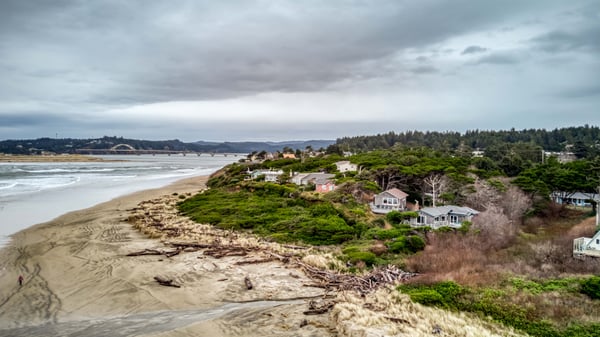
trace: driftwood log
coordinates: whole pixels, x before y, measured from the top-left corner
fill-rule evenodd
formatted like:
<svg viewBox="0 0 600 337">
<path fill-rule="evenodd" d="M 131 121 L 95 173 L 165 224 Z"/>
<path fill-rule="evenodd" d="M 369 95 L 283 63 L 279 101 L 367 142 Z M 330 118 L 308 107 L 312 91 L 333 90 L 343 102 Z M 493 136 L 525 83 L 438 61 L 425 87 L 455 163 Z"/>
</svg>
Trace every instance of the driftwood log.
<svg viewBox="0 0 600 337">
<path fill-rule="evenodd" d="M 154 278 L 160 285 L 165 286 L 180 288 L 181 286 L 177 284 L 176 285 L 172 279 L 168 279 L 161 276 L 155 276 Z"/>
<path fill-rule="evenodd" d="M 335 301 L 328 301 L 320 303 L 316 301 L 310 301 L 309 304 L 309 310 L 304 311 L 303 314 L 308 315 L 316 315 L 325 313 L 332 309 L 336 303 Z"/>
</svg>

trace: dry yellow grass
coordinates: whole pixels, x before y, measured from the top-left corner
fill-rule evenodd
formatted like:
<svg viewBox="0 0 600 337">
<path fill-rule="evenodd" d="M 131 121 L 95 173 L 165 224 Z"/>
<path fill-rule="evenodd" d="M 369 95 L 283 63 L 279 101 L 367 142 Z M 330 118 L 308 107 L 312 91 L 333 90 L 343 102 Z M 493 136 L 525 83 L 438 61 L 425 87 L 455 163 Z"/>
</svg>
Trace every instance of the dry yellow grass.
<svg viewBox="0 0 600 337">
<path fill-rule="evenodd" d="M 376 336 L 412 336 L 416 337 L 437 335 L 442 336 L 487 337 L 526 336 L 511 329 L 485 321 L 467 314 L 451 312 L 440 309 L 428 307 L 412 302 L 408 296 L 388 288 L 384 288 L 364 297 L 351 292 L 346 292 L 338 294 L 338 301 L 331 314 L 332 319 L 335 323 L 337 331 L 343 336 L 359 337 Z"/>
</svg>

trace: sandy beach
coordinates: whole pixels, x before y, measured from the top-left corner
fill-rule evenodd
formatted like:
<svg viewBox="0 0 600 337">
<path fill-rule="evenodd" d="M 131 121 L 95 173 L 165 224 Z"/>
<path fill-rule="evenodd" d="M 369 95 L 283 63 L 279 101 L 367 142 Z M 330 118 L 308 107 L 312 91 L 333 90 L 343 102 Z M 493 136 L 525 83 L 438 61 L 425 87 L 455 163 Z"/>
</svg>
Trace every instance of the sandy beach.
<svg viewBox="0 0 600 337">
<path fill-rule="evenodd" d="M 134 251 L 164 247 L 159 240 L 149 238 L 135 229 L 126 219 L 140 202 L 176 193 L 195 193 L 205 187 L 206 177 L 198 177 L 180 181 L 163 188 L 135 193 L 83 210 L 68 213 L 49 222 L 37 225 L 15 234 L 9 246 L 1 250 L 0 281 L 0 336 L 268 336 L 330 336 L 330 329 L 323 317 L 302 315 L 308 298 L 322 295 L 323 289 L 301 286 L 310 281 L 301 272 L 276 261 L 266 263 L 235 265 L 236 261 L 250 258 L 236 256 L 217 259 L 205 255 L 200 251 L 182 254 L 168 258 L 161 256 L 125 256 Z M 169 277 L 179 284 L 180 288 L 161 286 L 154 280 L 155 276 Z M 244 283 L 245 276 L 252 280 L 254 288 L 248 291 Z M 19 274 L 24 276 L 23 286 L 19 286 L 17 281 Z"/>
</svg>

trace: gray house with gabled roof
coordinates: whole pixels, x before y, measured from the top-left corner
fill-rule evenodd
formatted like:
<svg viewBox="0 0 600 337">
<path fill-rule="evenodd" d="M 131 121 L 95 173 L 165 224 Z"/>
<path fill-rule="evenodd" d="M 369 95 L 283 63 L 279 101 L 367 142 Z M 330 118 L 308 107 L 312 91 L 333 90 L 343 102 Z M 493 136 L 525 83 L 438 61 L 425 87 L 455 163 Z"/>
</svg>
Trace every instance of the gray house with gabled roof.
<svg viewBox="0 0 600 337">
<path fill-rule="evenodd" d="M 472 208 L 452 205 L 444 205 L 446 206 L 428 207 L 418 210 L 418 217 L 411 219 L 411 226 L 428 226 L 434 228 L 444 227 L 444 226 L 448 227 L 459 228 L 464 221 L 472 221 L 473 217 L 480 213 Z"/>
<path fill-rule="evenodd" d="M 404 192 L 397 188 L 392 188 L 376 195 L 373 202 L 370 204 L 372 212 L 379 214 L 384 214 L 388 213 L 392 211 L 404 211 L 406 208 L 406 199 L 408 194 Z"/>
</svg>

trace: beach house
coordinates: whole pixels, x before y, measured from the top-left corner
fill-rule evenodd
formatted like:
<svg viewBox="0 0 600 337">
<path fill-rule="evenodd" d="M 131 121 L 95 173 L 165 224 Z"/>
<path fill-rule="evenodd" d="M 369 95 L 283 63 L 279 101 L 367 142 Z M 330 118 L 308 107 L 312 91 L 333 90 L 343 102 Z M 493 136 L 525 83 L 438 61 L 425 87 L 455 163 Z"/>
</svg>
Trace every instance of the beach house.
<svg viewBox="0 0 600 337">
<path fill-rule="evenodd" d="M 297 173 L 291 178 L 291 182 L 295 184 L 300 186 L 304 185 L 315 184 L 319 181 L 325 181 L 334 178 L 335 176 L 334 174 L 322 173 Z"/>
<path fill-rule="evenodd" d="M 590 207 L 593 200 L 600 201 L 600 197 L 597 193 L 576 192 L 572 193 L 558 192 L 553 192 L 551 197 L 556 203 L 561 204 L 565 204 L 577 206 L 582 207 Z"/>
<path fill-rule="evenodd" d="M 444 205 L 446 206 L 430 207 L 426 207 L 418 210 L 418 217 L 411 219 L 411 226 L 428 226 L 436 229 L 442 227 L 448 227 L 457 228 L 461 227 L 464 221 L 472 221 L 473 217 L 480 213 L 479 212 L 469 207 L 450 205 Z"/>
<path fill-rule="evenodd" d="M 248 175 L 251 180 L 256 180 L 259 176 L 264 176 L 264 181 L 269 182 L 276 182 L 278 181 L 278 177 L 285 173 L 281 170 L 255 170 L 253 171 L 247 171 Z"/>
<path fill-rule="evenodd" d="M 585 256 L 600 257 L 600 231 L 597 231 L 595 235 L 592 238 L 582 237 L 574 239 L 573 246 L 573 257 L 580 258 Z"/>
<path fill-rule="evenodd" d="M 375 195 L 373 202 L 370 203 L 370 206 L 373 213 L 381 214 L 385 214 L 394 211 L 402 211 L 406 209 L 406 199 L 408 194 L 404 192 L 397 188 L 393 188 Z"/>
<path fill-rule="evenodd" d="M 336 166 L 338 171 L 343 173 L 344 172 L 356 172 L 358 169 L 357 164 L 354 164 L 349 161 L 339 161 L 335 163 Z"/>
</svg>

